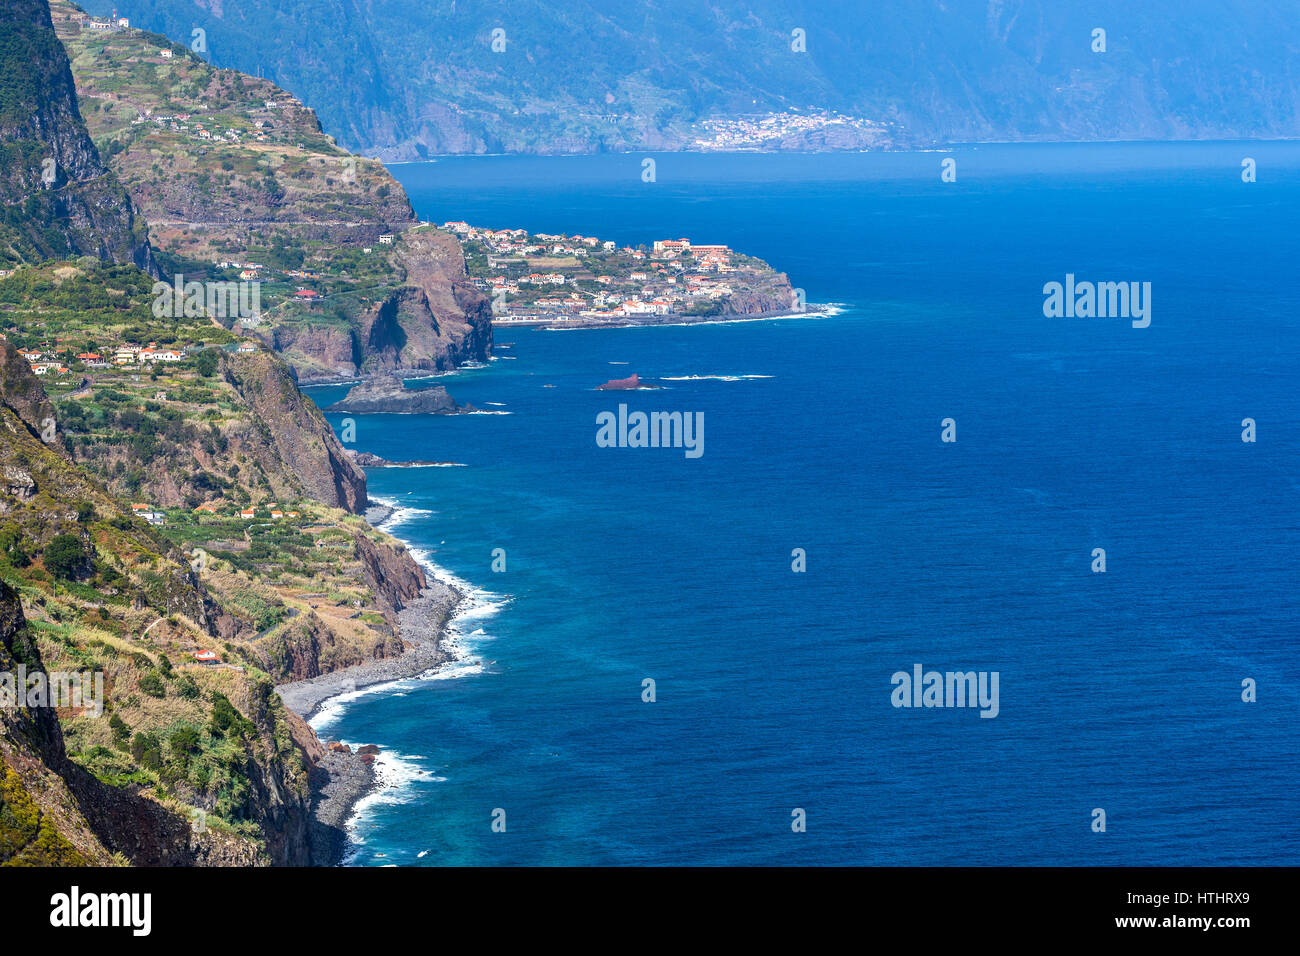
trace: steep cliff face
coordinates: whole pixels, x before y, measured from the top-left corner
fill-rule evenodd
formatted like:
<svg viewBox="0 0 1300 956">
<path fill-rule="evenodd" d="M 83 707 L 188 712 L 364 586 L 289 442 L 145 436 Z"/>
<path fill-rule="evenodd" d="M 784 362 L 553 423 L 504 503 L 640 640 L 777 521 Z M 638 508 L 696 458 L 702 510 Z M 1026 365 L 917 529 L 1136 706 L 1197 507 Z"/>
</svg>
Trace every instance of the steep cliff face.
<svg viewBox="0 0 1300 956">
<path fill-rule="evenodd" d="M 19 420 L 33 436 L 38 436 L 55 422 L 53 406 L 37 378 L 33 375 L 29 364 L 6 339 L 0 342 L 0 400 L 11 409 Z"/>
<path fill-rule="evenodd" d="M 270 354 L 255 353 L 251 355 L 228 354 L 223 357 L 221 370 L 225 381 L 231 385 L 251 414 L 249 426 L 241 430 L 237 440 L 262 466 L 264 473 L 278 475 L 281 482 L 297 481 L 309 496 L 322 503 L 354 513 L 363 512 L 367 502 L 365 474 L 345 452 L 318 408 L 301 393 L 285 366 Z"/>
<path fill-rule="evenodd" d="M 425 328 L 426 344 L 419 351 L 434 358 L 436 368 L 449 368 L 465 362 L 484 361 L 493 348 L 491 303 L 482 292 L 468 283 L 468 273 L 460 244 L 454 236 L 427 226 L 405 231 L 395 253 L 395 261 L 403 271 L 407 286 L 422 291 L 424 303 L 432 320 Z M 397 362 L 400 367 L 407 367 L 404 362 Z"/>
<path fill-rule="evenodd" d="M 56 770 L 66 770 L 67 765 L 59 723 L 52 708 L 0 706 L 0 865 L 107 865 L 112 858 L 93 832 L 70 789 Z M 0 580 L 0 674 L 16 675 L 20 663 L 30 672 L 42 671 L 39 653 L 31 639 L 17 594 Z"/>
<path fill-rule="evenodd" d="M 269 862 L 305 863 L 308 844 L 305 770 L 292 767 L 300 758 L 247 759 L 241 772 L 259 798 L 254 815 L 269 835 L 265 851 L 249 838 L 218 829 L 196 829 L 189 817 L 132 790 L 109 786 L 69 759 L 56 707 L 46 705 L 0 707 L 0 864 L 37 865 L 111 865 L 115 859 L 139 865 L 250 865 Z M 29 629 L 16 593 L 0 580 L 0 674 L 12 675 L 15 688 L 20 664 L 26 677 L 48 674 L 41 653 Z M 273 740 L 276 722 L 264 706 L 253 710 L 253 726 Z M 97 669 L 110 689 L 116 675 L 107 668 Z M 105 721 L 114 706 L 111 698 L 106 703 Z M 297 790 L 287 781 L 304 778 Z"/>
<path fill-rule="evenodd" d="M 143 222 L 138 221 L 131 200 L 114 175 L 105 168 L 82 120 L 67 56 L 54 31 L 46 0 L 8 0 L 0 9 L 0 261 L 32 261 L 80 254 L 135 265 L 152 272 L 156 269 Z"/>
<path fill-rule="evenodd" d="M 374 660 L 398 657 L 405 651 L 402 640 L 391 629 L 384 639 L 361 644 L 340 640 L 316 614 L 308 614 L 296 620 L 289 626 L 257 640 L 254 645 L 266 658 L 268 672 L 278 681 L 301 681 Z"/>
<path fill-rule="evenodd" d="M 726 298 L 724 311 L 731 314 L 754 315 L 791 310 L 795 305 L 795 294 L 786 274 L 778 273 L 768 287 L 736 292 Z"/>
<path fill-rule="evenodd" d="M 359 531 L 354 538 L 356 553 L 362 562 L 366 579 L 374 589 L 385 611 L 393 616 L 418 596 L 427 583 L 424 572 L 405 549 L 385 542 L 377 543 Z"/>
</svg>

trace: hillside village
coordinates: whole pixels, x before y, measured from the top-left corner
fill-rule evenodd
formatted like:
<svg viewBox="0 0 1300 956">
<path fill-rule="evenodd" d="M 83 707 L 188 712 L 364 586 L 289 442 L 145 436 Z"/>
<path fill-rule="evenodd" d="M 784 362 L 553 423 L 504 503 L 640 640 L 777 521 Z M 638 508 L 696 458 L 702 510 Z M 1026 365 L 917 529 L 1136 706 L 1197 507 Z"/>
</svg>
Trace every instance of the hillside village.
<svg viewBox="0 0 1300 956">
<path fill-rule="evenodd" d="M 73 346 L 67 344 L 64 337 L 55 337 L 53 345 L 47 344 L 38 348 L 16 347 L 17 353 L 24 358 L 36 376 L 59 376 L 115 368 L 149 369 L 156 364 L 178 363 L 203 351 L 204 346 L 196 344 L 179 347 L 160 347 L 156 341 L 144 345 L 123 343 L 107 348 L 103 351 L 85 351 L 72 354 Z M 243 354 L 258 351 L 259 345 L 251 340 L 228 344 L 225 348 Z M 22 338 L 19 328 L 10 326 L 8 333 L 0 333 L 0 338 L 8 338 L 12 335 Z"/>
</svg>

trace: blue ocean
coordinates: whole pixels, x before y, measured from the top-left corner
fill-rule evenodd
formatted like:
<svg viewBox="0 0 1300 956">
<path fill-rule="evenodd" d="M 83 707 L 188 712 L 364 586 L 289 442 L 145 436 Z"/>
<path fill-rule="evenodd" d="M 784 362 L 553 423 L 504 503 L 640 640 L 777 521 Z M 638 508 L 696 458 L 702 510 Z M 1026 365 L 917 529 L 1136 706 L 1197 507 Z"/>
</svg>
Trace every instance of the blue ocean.
<svg viewBox="0 0 1300 956">
<path fill-rule="evenodd" d="M 329 708 L 317 722 L 320 735 L 383 746 L 383 787 L 357 809 L 354 865 L 762 864 L 1171 865 L 1300 863 L 1298 624 L 1300 303 L 1296 266 L 1300 144 L 978 146 L 946 153 L 657 156 L 656 182 L 642 182 L 642 156 L 456 158 L 394 168 L 423 220 L 596 236 L 629 245 L 685 236 L 765 258 L 830 315 L 722 324 L 584 331 L 500 329 L 491 365 L 439 378 L 457 400 L 500 415 L 358 417 L 356 447 L 391 459 L 453 461 L 464 467 L 370 470 L 370 495 L 399 507 L 390 531 L 474 596 L 456 625 L 462 660 L 437 673 L 375 689 Z M 624 403 L 630 410 L 703 413 L 703 450 L 598 447 L 596 415 Z M 1151 283 L 1150 321 L 1044 316 L 1044 285 L 1075 280 Z M 998 673 L 997 716 L 973 707 L 895 707 L 893 674 L 921 670 Z M 609 393 L 594 387 L 634 373 L 660 390 Z M 945 157 L 955 158 L 955 183 L 939 178 Z M 1243 182 L 1243 158 L 1255 160 L 1258 181 Z M 344 390 L 311 389 L 322 405 Z"/>
</svg>

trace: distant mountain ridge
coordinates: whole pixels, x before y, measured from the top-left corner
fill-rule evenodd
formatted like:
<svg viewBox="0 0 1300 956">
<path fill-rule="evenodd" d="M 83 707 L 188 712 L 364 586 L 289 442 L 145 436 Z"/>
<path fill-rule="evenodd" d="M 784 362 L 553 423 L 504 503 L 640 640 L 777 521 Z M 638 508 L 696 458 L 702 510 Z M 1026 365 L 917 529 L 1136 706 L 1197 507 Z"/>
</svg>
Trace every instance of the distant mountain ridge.
<svg viewBox="0 0 1300 956">
<path fill-rule="evenodd" d="M 200 42 L 212 62 L 273 78 L 318 112 L 325 127 L 347 146 L 386 160 L 411 160 L 444 153 L 552 153 L 691 148 L 707 121 L 824 109 L 878 124 L 871 133 L 844 127 L 773 141 L 780 148 L 851 148 L 998 141 L 1289 138 L 1300 135 L 1300 102 L 1294 94 L 1300 58 L 1300 9 L 1292 2 L 1266 6 L 1239 0 L 1131 4 L 1110 0 L 882 0 L 872 5 L 835 0 L 657 0 L 611 5 L 588 0 L 554 3 L 535 0 L 244 0 L 237 4 L 215 0 L 87 0 L 87 9 L 104 16 L 113 9 L 188 46 Z M 1094 52 L 1093 30 L 1106 30 L 1106 52 Z"/>
</svg>

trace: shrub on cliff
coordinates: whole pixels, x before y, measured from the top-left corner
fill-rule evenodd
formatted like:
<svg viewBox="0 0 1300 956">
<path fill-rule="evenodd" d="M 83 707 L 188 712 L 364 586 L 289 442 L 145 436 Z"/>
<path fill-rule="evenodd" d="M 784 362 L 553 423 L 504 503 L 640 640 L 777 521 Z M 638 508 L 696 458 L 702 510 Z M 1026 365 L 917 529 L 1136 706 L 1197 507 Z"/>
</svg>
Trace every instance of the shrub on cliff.
<svg viewBox="0 0 1300 956">
<path fill-rule="evenodd" d="M 179 694 L 183 699 L 191 700 L 196 699 L 200 696 L 200 691 L 196 683 L 190 675 L 182 673 L 177 679 L 176 683 L 176 687 Z"/>
<path fill-rule="evenodd" d="M 88 565 L 90 557 L 83 542 L 77 536 L 65 533 L 55 536 L 47 546 L 43 555 L 43 561 L 46 569 L 57 578 L 68 580 L 75 579 Z"/>
<path fill-rule="evenodd" d="M 163 698 L 167 695 L 162 679 L 156 671 L 149 671 L 141 676 L 139 680 L 139 686 L 141 691 L 155 698 Z"/>
<path fill-rule="evenodd" d="M 132 756 L 141 766 L 156 772 L 162 768 L 162 752 L 161 743 L 156 734 L 151 733 L 137 732 L 132 740 L 131 749 Z"/>
<path fill-rule="evenodd" d="M 168 740 L 170 750 L 173 758 L 183 768 L 188 768 L 190 757 L 200 750 L 201 738 L 198 730 L 193 727 L 186 725 L 174 730 Z"/>
<path fill-rule="evenodd" d="M 114 744 L 119 750 L 126 751 L 130 748 L 131 733 L 130 728 L 118 714 L 114 713 L 110 716 L 109 725 Z"/>
<path fill-rule="evenodd" d="M 195 361 L 195 367 L 199 375 L 205 378 L 209 378 L 215 373 L 218 363 L 218 355 L 216 351 L 212 349 L 206 349 L 199 353 Z"/>
<path fill-rule="evenodd" d="M 210 724 L 210 731 L 213 736 L 224 736 L 228 733 L 235 735 L 241 735 L 254 729 L 253 725 L 236 710 L 227 697 L 219 692 L 213 694 L 213 706 Z"/>
</svg>

